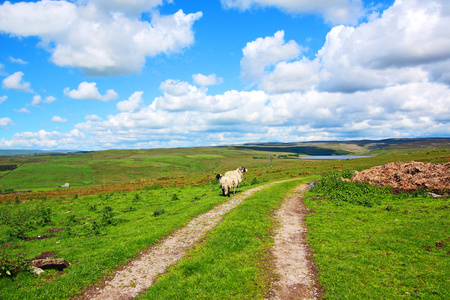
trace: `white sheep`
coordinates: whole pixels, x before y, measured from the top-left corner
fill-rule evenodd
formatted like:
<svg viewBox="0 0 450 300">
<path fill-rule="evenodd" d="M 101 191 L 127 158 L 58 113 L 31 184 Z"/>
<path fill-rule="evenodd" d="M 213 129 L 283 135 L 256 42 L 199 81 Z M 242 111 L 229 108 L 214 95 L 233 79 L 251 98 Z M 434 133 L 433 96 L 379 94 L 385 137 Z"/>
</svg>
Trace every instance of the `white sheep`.
<svg viewBox="0 0 450 300">
<path fill-rule="evenodd" d="M 238 187 L 239 189 L 239 185 L 243 180 L 243 173 L 249 171 L 244 167 L 243 166 L 233 171 L 229 171 L 224 174 L 224 176 L 228 176 L 229 177 L 233 180 L 233 184 L 232 186 L 234 189 L 233 194 L 235 194 L 237 188 L 237 192 L 239 192 Z"/>
<path fill-rule="evenodd" d="M 223 196 L 227 196 L 230 197 L 230 193 L 231 189 L 235 183 L 235 180 L 227 176 L 224 176 L 220 174 L 217 174 L 216 177 L 217 181 L 218 180 L 223 193 Z"/>
</svg>

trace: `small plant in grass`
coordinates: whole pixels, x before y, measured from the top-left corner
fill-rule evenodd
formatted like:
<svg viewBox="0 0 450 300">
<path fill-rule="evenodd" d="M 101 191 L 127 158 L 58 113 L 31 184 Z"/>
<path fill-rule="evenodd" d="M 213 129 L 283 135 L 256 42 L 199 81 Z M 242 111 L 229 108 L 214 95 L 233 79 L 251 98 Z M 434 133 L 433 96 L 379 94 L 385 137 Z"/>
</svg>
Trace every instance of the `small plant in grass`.
<svg viewBox="0 0 450 300">
<path fill-rule="evenodd" d="M 137 202 L 141 200 L 141 199 L 140 195 L 136 193 L 133 198 L 132 202 Z"/>
<path fill-rule="evenodd" d="M 260 183 L 260 180 L 256 177 L 254 177 L 250 183 L 250 185 L 255 185 Z"/>
<path fill-rule="evenodd" d="M 25 259 L 25 255 L 23 252 L 19 252 L 17 255 L 13 256 L 9 255 L 9 257 L 3 250 L 0 255 L 0 277 L 11 277 L 16 275 L 20 272 L 22 271 L 26 271 L 30 268 L 30 264 L 28 260 Z"/>
<path fill-rule="evenodd" d="M 172 201 L 180 200 L 177 194 L 175 194 L 177 193 L 173 194 L 171 200 L 172 198 Z"/>
<path fill-rule="evenodd" d="M 103 224 L 106 225 L 108 225 L 113 224 L 113 220 L 114 214 L 112 208 L 109 206 L 107 206 L 103 208 L 102 213 L 101 219 Z"/>
<path fill-rule="evenodd" d="M 100 228 L 99 224 L 95 221 L 94 220 L 91 224 L 91 232 L 92 230 L 93 234 L 98 235 L 100 234 Z"/>
<path fill-rule="evenodd" d="M 154 217 L 156 217 L 165 213 L 166 211 L 163 209 L 156 209 L 154 212 Z"/>
<path fill-rule="evenodd" d="M 18 239 L 22 240 L 25 239 L 26 235 L 26 233 L 28 230 L 26 226 L 24 225 L 17 225 L 7 230 L 7 234 L 6 232 L 7 237 L 7 241 L 14 241 Z"/>
<path fill-rule="evenodd" d="M 87 206 L 88 210 L 91 211 L 97 211 L 97 205 L 88 203 Z"/>
</svg>

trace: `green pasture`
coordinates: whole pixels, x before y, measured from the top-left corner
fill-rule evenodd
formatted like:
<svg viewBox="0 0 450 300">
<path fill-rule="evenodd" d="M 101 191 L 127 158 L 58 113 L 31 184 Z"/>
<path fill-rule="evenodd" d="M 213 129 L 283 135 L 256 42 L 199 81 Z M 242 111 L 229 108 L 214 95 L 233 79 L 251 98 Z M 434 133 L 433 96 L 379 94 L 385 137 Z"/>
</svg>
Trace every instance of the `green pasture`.
<svg viewBox="0 0 450 300">
<path fill-rule="evenodd" d="M 1 250 L 1 259 L 15 260 L 22 252 L 27 260 L 47 251 L 55 252 L 57 258 L 63 258 L 70 262 L 71 266 L 63 272 L 49 271 L 39 277 L 28 272 L 20 272 L 14 276 L 0 276 L 0 299 L 66 299 L 77 294 L 85 287 L 103 276 L 108 274 L 134 256 L 174 230 L 182 226 L 195 216 L 210 209 L 227 198 L 221 196 L 221 192 L 216 185 L 207 185 L 199 187 L 169 188 L 164 189 L 157 186 L 151 186 L 138 192 L 106 194 L 94 196 L 57 199 L 42 199 L 26 203 L 8 203 L 0 205 L 0 244 L 8 243 L 15 245 Z M 54 234 L 52 238 L 25 241 L 24 237 L 35 237 Z"/>
<path fill-rule="evenodd" d="M 310 212 L 306 221 L 309 230 L 308 238 L 318 270 L 320 282 L 324 292 L 324 299 L 405 299 L 413 298 L 424 299 L 450 299 L 450 210 L 448 197 L 434 199 L 424 192 L 392 194 L 389 188 L 381 189 L 364 184 L 343 182 L 339 179 L 340 175 L 328 176 L 307 193 L 306 204 Z"/>
</svg>

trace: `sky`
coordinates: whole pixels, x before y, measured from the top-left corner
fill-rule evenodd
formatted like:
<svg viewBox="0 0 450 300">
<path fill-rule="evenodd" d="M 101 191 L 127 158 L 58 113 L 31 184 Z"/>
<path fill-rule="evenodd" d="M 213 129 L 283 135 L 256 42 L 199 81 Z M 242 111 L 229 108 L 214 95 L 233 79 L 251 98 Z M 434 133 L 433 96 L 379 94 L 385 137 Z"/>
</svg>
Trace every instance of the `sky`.
<svg viewBox="0 0 450 300">
<path fill-rule="evenodd" d="M 450 0 L 207 0 L 42 0 L 38 1 L 0 1 L 0 149 L 85 150 L 165 148 L 226 145 L 260 142 L 296 142 L 420 137 L 450 137 L 450 8 Z"/>
</svg>

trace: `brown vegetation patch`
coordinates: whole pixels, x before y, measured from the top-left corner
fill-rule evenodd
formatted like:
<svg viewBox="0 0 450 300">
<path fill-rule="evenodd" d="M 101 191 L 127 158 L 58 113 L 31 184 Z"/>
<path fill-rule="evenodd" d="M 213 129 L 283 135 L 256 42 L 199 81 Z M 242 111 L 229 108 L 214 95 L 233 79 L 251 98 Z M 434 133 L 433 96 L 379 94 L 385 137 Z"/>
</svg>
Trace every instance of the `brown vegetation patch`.
<svg viewBox="0 0 450 300">
<path fill-rule="evenodd" d="M 433 191 L 450 191 L 450 163 L 440 164 L 435 164 L 412 161 L 410 162 L 394 162 L 386 164 L 382 166 L 377 166 L 370 169 L 355 173 L 352 178 L 352 181 L 361 182 L 367 182 L 372 185 L 377 185 L 381 187 L 386 185 L 391 186 L 395 189 L 401 190 L 410 191 L 422 188 Z"/>
</svg>

